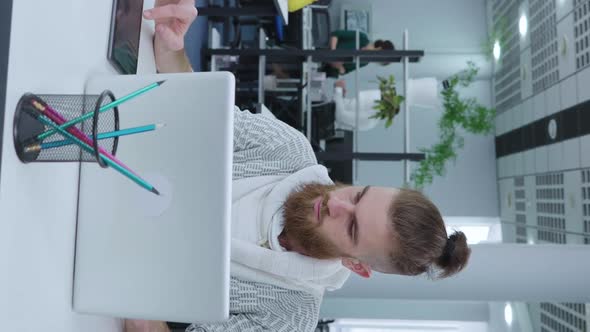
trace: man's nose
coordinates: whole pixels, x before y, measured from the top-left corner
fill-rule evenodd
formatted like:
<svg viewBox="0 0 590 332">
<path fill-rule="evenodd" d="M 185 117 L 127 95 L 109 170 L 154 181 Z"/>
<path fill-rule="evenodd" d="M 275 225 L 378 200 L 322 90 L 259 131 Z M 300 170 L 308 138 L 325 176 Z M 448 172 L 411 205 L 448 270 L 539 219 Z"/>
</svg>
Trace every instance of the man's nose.
<svg viewBox="0 0 590 332">
<path fill-rule="evenodd" d="M 340 217 L 344 215 L 348 215 L 354 212 L 354 206 L 351 202 L 335 197 L 330 197 L 327 203 L 329 215 L 334 218 Z"/>
</svg>

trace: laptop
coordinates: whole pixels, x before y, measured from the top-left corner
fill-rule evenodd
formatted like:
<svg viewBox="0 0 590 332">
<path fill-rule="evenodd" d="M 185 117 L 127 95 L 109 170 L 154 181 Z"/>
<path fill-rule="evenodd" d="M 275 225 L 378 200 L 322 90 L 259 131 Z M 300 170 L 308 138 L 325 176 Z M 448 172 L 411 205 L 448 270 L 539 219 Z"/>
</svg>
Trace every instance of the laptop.
<svg viewBox="0 0 590 332">
<path fill-rule="evenodd" d="M 85 86 L 86 94 L 99 94 L 107 88 L 119 98 L 154 82 L 165 80 L 162 85 L 118 106 L 120 129 L 160 123 L 166 126 L 153 131 L 120 137 L 115 156 L 160 192 L 156 195 L 133 182 L 112 168 L 101 168 L 97 163 L 85 162 L 80 165 L 73 295 L 73 307 L 76 312 L 127 318 L 181 322 L 214 322 L 228 319 L 229 310 L 230 222 L 233 137 L 234 77 L 228 72 L 110 76 L 90 79 Z"/>
</svg>

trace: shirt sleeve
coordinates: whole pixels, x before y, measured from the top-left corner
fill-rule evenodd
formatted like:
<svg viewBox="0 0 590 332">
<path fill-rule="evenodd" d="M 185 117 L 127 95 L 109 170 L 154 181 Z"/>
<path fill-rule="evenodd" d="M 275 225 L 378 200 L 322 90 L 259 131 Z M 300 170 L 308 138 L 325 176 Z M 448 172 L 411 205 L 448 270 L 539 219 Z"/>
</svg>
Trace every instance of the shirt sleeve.
<svg viewBox="0 0 590 332">
<path fill-rule="evenodd" d="M 341 30 L 336 30 L 331 33 L 331 36 L 336 37 L 339 39 L 339 43 L 342 42 L 350 41 L 351 40 L 355 40 L 356 36 L 356 32 L 355 31 Z"/>
<path fill-rule="evenodd" d="M 356 30 L 337 30 L 331 33 L 331 37 L 338 37 L 338 44 L 349 44 L 354 45 L 352 49 L 356 48 Z M 359 43 L 361 48 L 367 45 L 369 41 L 367 34 L 363 32 L 359 32 Z"/>
<path fill-rule="evenodd" d="M 263 326 L 264 325 L 259 325 L 256 320 L 252 315 L 240 314 L 236 315 L 232 315 L 228 321 L 222 323 L 212 324 L 192 324 L 184 331 L 189 332 L 231 332 L 236 331 L 251 332 L 255 332 L 270 331 Z"/>
<path fill-rule="evenodd" d="M 347 74 L 351 72 L 356 70 L 356 64 L 354 63 L 344 63 L 343 65 L 345 69 L 345 74 Z M 366 62 L 360 62 L 359 67 L 360 68 L 367 66 L 369 64 Z"/>
<path fill-rule="evenodd" d="M 240 111 L 237 107 L 234 111 L 234 122 L 233 179 L 256 176 L 291 174 L 301 169 L 317 164 L 315 154 L 308 140 L 297 130 L 283 122 L 271 116 L 260 114 L 253 114 L 247 111 Z"/>
<path fill-rule="evenodd" d="M 230 318 L 225 322 L 205 324 L 192 324 L 185 331 L 190 332 L 257 332 L 261 331 L 286 332 L 313 332 L 317 324 L 319 313 L 319 307 L 321 300 L 305 292 L 286 289 L 266 284 L 242 281 L 232 278 L 231 282 L 230 303 Z"/>
<path fill-rule="evenodd" d="M 367 34 L 363 32 L 360 32 L 359 35 L 359 42 L 361 46 L 361 48 L 364 47 L 369 44 L 369 40 Z M 356 35 L 355 38 L 355 43 L 356 41 Z"/>
</svg>

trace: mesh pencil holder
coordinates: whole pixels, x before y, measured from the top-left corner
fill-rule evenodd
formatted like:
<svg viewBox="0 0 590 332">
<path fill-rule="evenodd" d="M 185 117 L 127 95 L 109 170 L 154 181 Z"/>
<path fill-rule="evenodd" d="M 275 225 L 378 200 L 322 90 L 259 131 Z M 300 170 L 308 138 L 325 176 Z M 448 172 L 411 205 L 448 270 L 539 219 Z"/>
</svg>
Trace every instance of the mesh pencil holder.
<svg viewBox="0 0 590 332">
<path fill-rule="evenodd" d="M 119 130 L 119 116 L 117 107 L 102 113 L 98 112 L 101 107 L 115 100 L 113 93 L 107 89 L 99 95 L 37 95 L 29 93 L 23 95 L 19 101 L 15 112 L 13 126 L 13 136 L 16 153 L 23 163 L 38 162 L 98 162 L 101 167 L 108 167 L 100 157 L 99 147 L 115 156 L 118 143 L 118 137 L 103 139 L 99 140 L 97 135 L 103 132 L 109 132 Z M 92 149 L 92 153 L 87 151 L 70 139 L 57 132 L 43 139 L 39 139 L 40 135 L 52 128 L 41 121 L 40 116 L 46 114 L 39 110 L 51 108 L 66 122 L 79 117 L 89 112 L 94 112 L 94 115 L 83 121 L 71 126 L 90 138 L 89 145 Z M 71 134 L 74 130 L 68 129 Z"/>
</svg>

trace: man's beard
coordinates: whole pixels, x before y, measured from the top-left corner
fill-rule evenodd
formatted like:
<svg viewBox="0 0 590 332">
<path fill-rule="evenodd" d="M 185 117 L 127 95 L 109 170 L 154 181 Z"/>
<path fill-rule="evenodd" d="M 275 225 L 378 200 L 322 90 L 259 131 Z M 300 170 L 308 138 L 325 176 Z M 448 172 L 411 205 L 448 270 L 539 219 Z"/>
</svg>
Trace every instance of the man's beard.
<svg viewBox="0 0 590 332">
<path fill-rule="evenodd" d="M 283 214 L 285 224 L 284 229 L 285 234 L 290 242 L 295 242 L 305 250 L 303 254 L 320 259 L 330 259 L 342 257 L 335 245 L 327 240 L 323 235 L 319 233 L 318 224 L 315 220 L 314 202 L 318 197 L 322 197 L 322 202 L 320 208 L 320 215 L 322 219 L 327 215 L 327 202 L 330 194 L 328 193 L 339 187 L 336 185 L 324 185 L 316 183 L 310 183 L 299 187 L 289 195 L 284 205 Z"/>
</svg>

